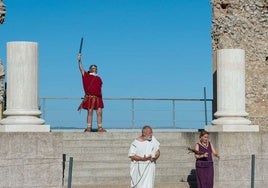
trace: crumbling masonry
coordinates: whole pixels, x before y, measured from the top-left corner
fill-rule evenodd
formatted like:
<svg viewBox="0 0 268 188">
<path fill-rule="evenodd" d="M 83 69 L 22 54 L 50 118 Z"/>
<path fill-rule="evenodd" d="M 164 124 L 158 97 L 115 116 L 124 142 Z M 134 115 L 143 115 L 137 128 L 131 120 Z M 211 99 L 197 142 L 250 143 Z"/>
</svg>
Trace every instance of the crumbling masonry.
<svg viewBox="0 0 268 188">
<path fill-rule="evenodd" d="M 245 59 L 246 79 L 245 83 L 246 85 L 245 91 L 246 95 L 246 110 L 249 114 L 248 118 L 252 121 L 252 124 L 259 125 L 261 131 L 268 130 L 268 54 L 268 0 L 211 0 L 211 4 L 213 9 L 212 30 L 213 64 L 213 75 L 214 95 L 214 99 L 216 99 L 216 76 L 217 72 L 216 67 L 216 50 L 227 48 L 240 48 L 245 50 L 246 55 Z M 214 111 L 216 108 L 216 100 L 214 100 Z"/>
</svg>

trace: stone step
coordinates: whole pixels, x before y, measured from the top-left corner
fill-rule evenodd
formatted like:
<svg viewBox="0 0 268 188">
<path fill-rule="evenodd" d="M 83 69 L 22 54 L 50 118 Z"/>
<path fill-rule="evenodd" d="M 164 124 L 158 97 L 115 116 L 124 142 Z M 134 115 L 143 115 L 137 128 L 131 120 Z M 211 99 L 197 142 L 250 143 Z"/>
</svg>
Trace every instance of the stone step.
<svg viewBox="0 0 268 188">
<path fill-rule="evenodd" d="M 103 142 L 101 143 L 96 143 L 93 145 L 84 145 L 80 143 L 71 143 L 73 144 L 68 143 L 64 143 L 64 152 L 69 154 L 76 153 L 80 153 L 82 154 L 90 152 L 99 153 L 106 153 L 108 154 L 116 152 L 121 153 L 126 153 L 127 156 L 131 142 L 126 145 L 122 144 L 120 146 L 120 143 L 113 145 L 113 143 L 107 143 Z M 173 145 L 167 145 L 161 144 L 160 147 L 161 153 L 175 153 L 186 154 L 184 155 L 193 157 L 193 154 L 188 152 L 187 148 L 189 147 L 185 146 L 180 146 L 176 145 L 172 146 Z"/>
<path fill-rule="evenodd" d="M 155 184 L 154 188 L 190 188 L 188 187 L 194 188 L 196 187 L 195 184 L 190 185 L 189 183 L 185 182 L 181 182 L 177 183 L 155 183 Z M 130 186 L 129 184 L 123 185 L 115 185 L 107 184 L 105 185 L 87 185 L 83 186 L 79 185 L 72 186 L 72 188 L 129 188 Z"/>
<path fill-rule="evenodd" d="M 94 143 L 94 141 L 99 141 L 103 142 L 108 141 L 112 141 L 119 140 L 123 142 L 124 141 L 132 141 L 139 136 L 140 136 L 140 133 L 137 134 L 130 132 L 109 133 L 96 133 L 92 132 L 94 133 L 64 133 L 63 137 L 64 141 L 82 141 L 80 142 L 87 141 L 92 141 L 88 143 Z M 179 145 L 184 146 L 185 144 L 188 145 L 188 143 L 186 143 L 186 139 L 181 139 L 181 136 L 187 134 L 188 139 L 195 141 L 199 139 L 196 137 L 196 133 L 184 133 L 184 134 L 176 132 L 168 132 L 166 133 L 160 132 L 154 134 L 158 140 L 164 143 L 168 142 L 170 146 L 174 144 L 178 146 Z M 127 146 L 131 143 L 127 142 Z M 169 142 L 169 140 L 171 140 L 174 142 Z M 195 143 L 190 143 L 191 145 Z"/>
<path fill-rule="evenodd" d="M 121 140 L 123 139 L 105 140 L 101 140 L 95 139 L 97 140 L 82 139 L 84 140 L 64 140 L 64 146 L 66 146 L 68 148 L 75 148 L 79 147 L 83 148 L 87 148 L 106 147 L 124 147 L 128 148 L 134 139 L 127 139 Z M 160 141 L 162 140 L 158 139 L 161 147 L 166 146 L 173 147 L 171 146 L 178 147 L 183 147 L 186 149 L 191 146 L 195 144 L 193 143 L 187 144 L 183 144 L 177 143 L 176 138 L 169 138 L 164 141 Z"/>
<path fill-rule="evenodd" d="M 100 177 L 104 176 L 107 177 L 111 176 L 112 178 L 115 174 L 118 176 L 124 176 L 125 174 L 129 174 L 129 166 L 125 167 L 109 168 L 97 168 L 81 169 L 74 167 L 73 170 L 73 176 L 77 177 L 81 176 L 96 177 Z M 185 168 L 178 168 L 180 167 L 172 168 L 163 167 L 161 168 L 157 167 L 156 172 L 157 175 L 166 176 L 174 175 L 183 176 L 188 175 L 191 171 L 193 169 Z"/>
<path fill-rule="evenodd" d="M 103 153 L 112 153 L 116 152 L 123 153 L 128 153 L 130 145 L 130 143 L 126 146 L 113 146 L 105 145 L 105 143 L 101 144 L 97 144 L 92 147 L 92 146 L 87 147 L 85 146 L 79 146 L 78 148 L 77 144 L 75 147 L 70 146 L 70 145 L 65 147 L 64 152 L 69 153 L 80 153 L 82 154 L 90 152 Z M 161 144 L 160 146 L 161 152 L 167 153 L 168 152 L 178 152 L 182 153 L 189 154 L 187 147 L 183 146 L 179 146 L 163 145 Z M 191 156 L 193 156 L 192 154 Z"/>
<path fill-rule="evenodd" d="M 130 166 L 130 161 L 128 160 L 127 162 L 123 161 L 119 161 L 111 163 L 106 161 L 87 162 L 83 161 L 75 161 L 73 165 L 74 167 L 75 168 L 83 170 L 83 169 L 87 169 L 104 168 L 129 168 Z M 157 162 L 156 167 L 159 168 L 177 168 L 182 169 L 180 168 L 185 168 L 190 169 L 188 168 L 193 168 L 195 164 L 194 162 L 190 162 L 186 163 L 185 162 L 181 163 L 175 163 L 175 164 L 172 162 Z M 65 166 L 68 167 L 69 165 L 69 164 L 67 161 Z"/>
<path fill-rule="evenodd" d="M 101 160 L 107 162 L 111 162 L 109 163 L 120 161 L 124 161 L 128 162 L 129 160 L 127 153 L 123 152 L 124 153 L 114 153 L 105 155 L 101 153 L 95 153 L 95 154 L 90 156 L 86 155 L 82 155 L 78 153 L 73 153 L 71 156 L 67 155 L 67 162 L 69 159 L 69 157 L 73 157 L 73 162 L 78 161 L 93 162 Z M 158 163 L 162 162 L 171 161 L 175 163 L 179 163 L 183 162 L 186 163 L 190 163 L 194 161 L 194 160 L 193 156 L 186 155 L 182 155 L 177 153 L 170 153 L 166 155 L 165 155 L 162 153 L 161 153 Z"/>
<path fill-rule="evenodd" d="M 82 185 L 86 186 L 87 185 L 89 186 L 93 184 L 96 186 L 103 185 L 108 185 L 106 184 L 115 185 L 129 185 L 130 183 L 130 177 L 128 174 L 127 176 L 113 177 L 105 177 L 107 176 L 99 177 L 92 177 L 82 176 L 73 178 L 72 183 L 74 185 L 79 186 L 77 185 Z M 169 177 L 157 176 L 156 174 L 155 181 L 156 185 L 158 183 L 164 184 L 164 183 L 168 184 L 172 184 L 176 183 L 177 184 L 181 183 L 186 184 L 194 184 L 194 182 L 190 181 L 188 183 L 187 178 L 187 177 L 170 176 Z M 67 181 L 67 179 L 65 182 L 66 185 Z"/>
</svg>

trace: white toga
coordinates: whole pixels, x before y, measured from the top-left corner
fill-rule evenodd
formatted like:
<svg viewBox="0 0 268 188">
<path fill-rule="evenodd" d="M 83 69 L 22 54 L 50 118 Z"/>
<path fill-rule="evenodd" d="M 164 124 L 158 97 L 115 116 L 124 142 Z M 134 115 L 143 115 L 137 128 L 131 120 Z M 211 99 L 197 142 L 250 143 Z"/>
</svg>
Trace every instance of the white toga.
<svg viewBox="0 0 268 188">
<path fill-rule="evenodd" d="M 155 172 L 155 163 L 148 160 L 149 161 L 131 161 L 130 169 L 131 181 L 131 187 L 134 188 L 153 188 L 154 186 Z M 144 155 L 152 155 L 152 157 L 154 157 L 158 149 L 160 144 L 154 136 L 153 136 L 151 141 L 139 141 L 136 139 L 133 141 L 130 147 L 128 157 L 132 156 L 137 155 L 141 157 L 144 157 Z"/>
</svg>

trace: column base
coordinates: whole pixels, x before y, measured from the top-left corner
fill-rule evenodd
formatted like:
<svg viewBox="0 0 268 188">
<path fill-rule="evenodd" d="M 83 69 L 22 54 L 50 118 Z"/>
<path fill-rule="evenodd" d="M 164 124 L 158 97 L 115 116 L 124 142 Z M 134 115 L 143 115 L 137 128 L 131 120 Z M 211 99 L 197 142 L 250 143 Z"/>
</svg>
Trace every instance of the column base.
<svg viewBox="0 0 268 188">
<path fill-rule="evenodd" d="M 259 132 L 259 125 L 207 125 L 206 127 L 205 125 L 205 130 L 209 132 Z"/>
<path fill-rule="evenodd" d="M 1 120 L 0 121 L 0 125 L 42 125 L 46 122 L 44 120 L 40 118 L 35 116 L 23 115 L 11 115 Z"/>
<path fill-rule="evenodd" d="M 0 125 L 0 132 L 50 132 L 50 125 Z"/>
<path fill-rule="evenodd" d="M 219 118 L 212 120 L 212 125 L 217 125 L 215 126 L 222 125 L 251 125 L 251 121 L 243 117 L 219 117 Z"/>
</svg>

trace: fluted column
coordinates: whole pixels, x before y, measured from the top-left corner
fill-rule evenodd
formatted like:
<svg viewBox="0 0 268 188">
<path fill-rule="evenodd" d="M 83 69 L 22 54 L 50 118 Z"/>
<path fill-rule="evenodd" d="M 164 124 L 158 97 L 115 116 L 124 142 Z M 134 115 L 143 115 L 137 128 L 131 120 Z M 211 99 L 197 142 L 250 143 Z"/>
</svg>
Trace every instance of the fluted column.
<svg viewBox="0 0 268 188">
<path fill-rule="evenodd" d="M 48 125 L 44 125 L 45 121 L 40 118 L 41 112 L 38 107 L 38 44 L 34 42 L 25 42 L 7 42 L 7 94 L 6 92 L 7 99 L 7 104 L 6 109 L 4 112 L 5 118 L 0 121 L 0 131 L 13 132 L 46 132 L 50 131 L 50 127 Z"/>
<path fill-rule="evenodd" d="M 245 118 L 248 114 L 245 110 L 245 51 L 242 49 L 222 49 L 217 51 L 217 112 L 213 115 L 217 118 L 212 121 L 212 126 L 206 126 L 207 130 L 211 131 L 215 130 L 220 131 L 257 131 L 260 129 L 258 127 L 251 125 L 251 121 Z"/>
</svg>

